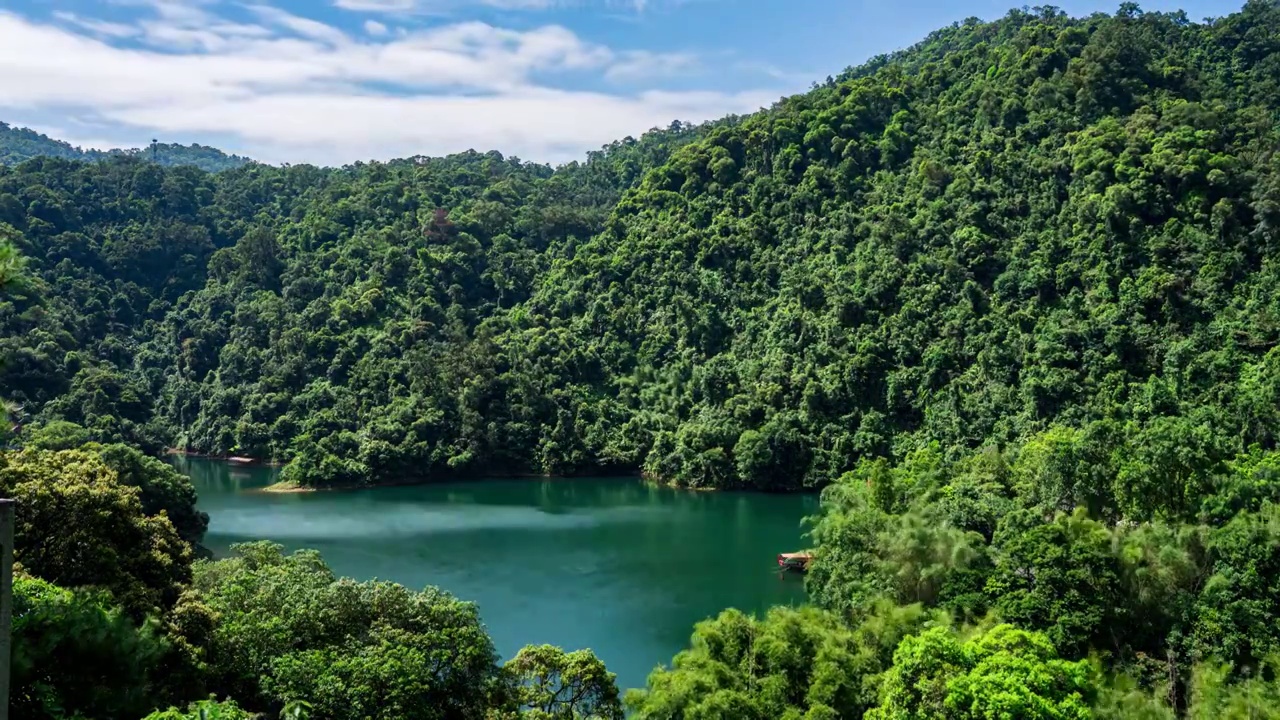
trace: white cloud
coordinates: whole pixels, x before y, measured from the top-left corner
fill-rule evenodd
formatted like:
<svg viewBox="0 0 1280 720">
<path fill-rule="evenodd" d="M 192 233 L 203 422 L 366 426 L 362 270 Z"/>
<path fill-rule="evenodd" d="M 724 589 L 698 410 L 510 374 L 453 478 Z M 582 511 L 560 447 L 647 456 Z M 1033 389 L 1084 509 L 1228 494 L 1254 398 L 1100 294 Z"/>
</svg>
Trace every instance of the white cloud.
<svg viewBox="0 0 1280 720">
<path fill-rule="evenodd" d="M 53 14 L 55 18 L 90 32 L 95 35 L 118 38 L 130 37 L 139 33 L 138 29 L 129 25 L 85 18 L 74 13 L 58 11 Z"/>
<path fill-rule="evenodd" d="M 175 50 L 197 50 L 213 52 L 224 51 L 250 40 L 269 38 L 272 34 L 270 30 L 260 25 L 230 22 L 204 10 L 198 2 L 192 3 L 179 0 L 141 0 L 138 4 L 147 5 L 157 17 L 141 21 L 139 25 L 144 42 L 154 47 Z"/>
<path fill-rule="evenodd" d="M 511 10 L 544 10 L 553 7 L 557 4 L 555 0 L 479 0 L 480 3 L 495 8 Z"/>
<path fill-rule="evenodd" d="M 384 24 L 374 20 L 367 20 L 363 25 L 365 32 L 371 36 L 380 37 L 387 35 L 389 31 L 387 26 Z"/>
<path fill-rule="evenodd" d="M 503 10 L 535 11 L 563 7 L 597 5 L 602 7 L 629 8 L 637 12 L 642 12 L 655 3 L 651 0 L 331 0 L 334 6 L 351 11 L 391 13 L 396 14 L 423 13 L 467 6 L 482 6 Z M 685 0 L 667 0 L 667 4 L 679 4 Z"/>
<path fill-rule="evenodd" d="M 439 155 L 470 149 L 495 149 L 539 161 L 558 162 L 581 158 L 584 152 L 628 135 L 637 135 L 652 127 L 664 127 L 676 118 L 707 119 L 733 111 L 752 112 L 771 98 L 744 95 L 647 93 L 633 98 L 548 90 L 539 90 L 494 96 L 447 96 L 397 97 L 324 93 L 259 96 L 217 104 L 144 108 L 114 112 L 112 118 L 134 125 L 157 128 L 169 135 L 215 130 L 234 133 L 245 139 L 245 149 L 268 161 L 350 162 L 357 159 Z"/>
<path fill-rule="evenodd" d="M 687 53 L 655 53 L 647 51 L 630 51 L 620 55 L 617 61 L 606 70 L 605 75 L 608 79 L 618 82 L 633 82 L 662 77 L 689 75 L 699 72 L 699 62 L 697 56 Z"/>
<path fill-rule="evenodd" d="M 334 6 L 347 10 L 369 12 L 387 12 L 392 13 L 413 11 L 421 5 L 417 0 L 334 0 Z"/>
<path fill-rule="evenodd" d="M 693 56 L 617 51 L 585 40 L 555 24 L 518 32 L 478 22 L 455 23 L 381 39 L 354 38 L 332 26 L 263 5 L 246 7 L 258 23 L 235 23 L 198 5 L 154 0 L 151 15 L 136 24 L 138 45 L 122 46 L 110 36 L 64 17 L 65 26 L 42 23 L 0 10 L 0 118 L 6 111 L 46 123 L 79 122 L 113 136 L 159 137 L 185 143 L 213 137 L 234 139 L 224 147 L 272 162 L 344 163 L 364 159 L 495 149 L 534 160 L 558 162 L 580 157 L 585 151 L 675 120 L 698 121 L 757 109 L 777 98 L 779 92 L 644 92 L 616 94 L 558 89 L 544 83 L 558 72 L 632 81 L 693 66 Z"/>
<path fill-rule="evenodd" d="M 320 22 L 295 15 L 274 7 L 263 5 L 252 5 L 247 7 L 264 21 L 291 31 L 299 36 L 331 44 L 341 44 L 347 41 L 347 36 L 342 31 Z"/>
</svg>

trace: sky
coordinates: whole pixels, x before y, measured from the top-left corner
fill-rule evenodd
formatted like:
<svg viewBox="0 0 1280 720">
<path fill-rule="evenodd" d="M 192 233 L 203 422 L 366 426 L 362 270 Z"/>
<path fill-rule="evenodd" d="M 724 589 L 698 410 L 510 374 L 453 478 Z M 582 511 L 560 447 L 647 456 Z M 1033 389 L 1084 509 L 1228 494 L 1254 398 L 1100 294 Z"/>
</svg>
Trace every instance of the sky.
<svg viewBox="0 0 1280 720">
<path fill-rule="evenodd" d="M 151 141 L 206 144 L 266 162 L 339 165 L 357 161 L 493 149 L 528 160 L 555 164 L 581 158 L 588 150 L 677 121 L 696 122 L 755 111 L 874 56 L 910 46 L 936 28 L 971 17 L 991 20 L 1004 16 L 1015 0 L 345 0 L 0 0 L 0 119 L 85 147 L 138 147 Z M 1193 20 L 1237 11 L 1243 0 L 1149 0 L 1140 4 L 1147 11 L 1184 9 Z M 1057 6 L 1074 15 L 1115 11 L 1120 1 L 1060 0 Z"/>
</svg>

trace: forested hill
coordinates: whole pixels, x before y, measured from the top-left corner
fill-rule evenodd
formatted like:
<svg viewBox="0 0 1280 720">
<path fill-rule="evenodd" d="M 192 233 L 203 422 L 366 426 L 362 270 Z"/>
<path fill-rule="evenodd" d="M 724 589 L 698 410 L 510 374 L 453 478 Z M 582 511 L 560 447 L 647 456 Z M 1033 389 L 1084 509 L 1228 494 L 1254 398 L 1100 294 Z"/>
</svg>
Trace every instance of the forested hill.
<svg viewBox="0 0 1280 720">
<path fill-rule="evenodd" d="M 40 279 L 0 308 L 6 359 L 0 391 L 23 402 L 31 420 L 67 418 L 110 440 L 288 460 L 287 477 L 313 485 L 529 471 L 555 473 L 631 469 L 692 486 L 791 488 L 825 485 L 866 457 L 897 456 L 934 444 L 952 458 L 984 444 L 1004 445 L 1057 425 L 1107 424 L 1114 447 L 1167 448 L 1149 461 L 1179 468 L 1187 446 L 1209 461 L 1276 444 L 1280 390 L 1280 9 L 1274 1 L 1253 0 L 1237 14 L 1203 24 L 1126 5 L 1115 15 L 1073 19 L 1051 9 L 945 28 L 907 51 L 871 62 L 752 117 L 655 132 L 554 171 L 490 153 L 320 169 L 247 166 L 214 175 L 122 159 L 92 166 L 45 158 L 0 171 L 0 215 Z"/>
<path fill-rule="evenodd" d="M 151 159 L 162 165 L 171 166 L 191 165 L 210 172 L 216 172 L 243 165 L 251 161 L 247 158 L 227 154 L 215 148 L 194 144 L 189 146 L 167 143 L 157 143 L 145 149 L 84 150 L 27 128 L 19 128 L 0 121 L 0 165 L 14 165 L 35 157 L 54 157 L 87 161 L 98 161 L 119 156 Z"/>
</svg>

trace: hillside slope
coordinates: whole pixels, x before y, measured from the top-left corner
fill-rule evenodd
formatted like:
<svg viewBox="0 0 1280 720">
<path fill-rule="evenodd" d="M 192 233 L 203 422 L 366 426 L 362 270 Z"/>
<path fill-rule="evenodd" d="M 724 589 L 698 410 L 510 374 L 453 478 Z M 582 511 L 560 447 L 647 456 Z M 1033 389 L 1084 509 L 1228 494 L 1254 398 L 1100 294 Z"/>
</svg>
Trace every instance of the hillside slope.
<svg viewBox="0 0 1280 720">
<path fill-rule="evenodd" d="M 1164 428 L 1197 428 L 1205 452 L 1226 458 L 1250 445 L 1274 446 L 1280 381 L 1276 259 L 1280 213 L 1280 8 L 1255 0 L 1238 13 L 1204 25 L 1126 5 L 1115 15 L 1072 19 L 1050 9 L 957 25 L 748 118 L 651 134 L 554 172 L 489 154 L 323 170 L 250 167 L 210 176 L 119 162 L 99 170 L 38 163 L 0 174 L 0 219 L 20 231 L 51 292 L 45 306 L 13 304 L 0 315 L 16 357 L 2 384 L 44 418 L 61 417 L 203 452 L 248 454 L 290 460 L 289 477 L 312 485 L 497 473 L 642 469 L 655 478 L 696 486 L 792 489 L 827 484 L 865 457 L 901 455 L 934 442 L 952 457 L 987 443 L 1004 444 L 1052 426 L 1113 418 L 1134 438 Z M 91 399 L 136 397 L 127 408 Z"/>
<path fill-rule="evenodd" d="M 931 441 L 956 449 L 1006 441 L 1057 424 L 1111 417 L 1143 423 L 1167 415 L 1210 427 L 1225 453 L 1275 441 L 1278 234 L 1280 14 L 1275 3 L 1253 2 L 1238 14 L 1208 25 L 1125 7 L 1118 15 L 1072 20 L 1058 14 L 1016 12 L 994 24 L 970 23 L 939 32 L 909 52 L 861 70 L 682 150 L 620 203 L 603 234 L 551 270 L 530 303 L 526 332 L 566 331 L 600 367 L 595 377 L 569 373 L 545 382 L 618 399 L 611 429 L 587 456 L 618 454 L 655 476 L 695 485 L 815 486 L 832 480 L 863 455 L 902 454 Z M 577 414 L 595 423 L 600 414 L 584 403 Z"/>
<path fill-rule="evenodd" d="M 127 156 L 95 164 L 42 157 L 0 172 L 0 228 L 30 260 L 36 279 L 0 302 L 0 385 L 34 423 L 59 417 L 89 426 L 105 440 L 125 440 L 154 450 L 172 444 L 208 452 L 285 457 L 304 422 L 318 424 L 315 439 L 339 443 L 346 430 L 389 415 L 389 402 L 409 391 L 414 417 L 435 406 L 449 408 L 451 425 L 443 432 L 457 447 L 464 377 L 470 377 L 469 345 L 479 323 L 520 303 L 550 258 L 597 233 L 623 190 L 703 130 L 679 125 L 620 142 L 556 171 L 489 153 L 358 165 L 343 169 L 251 165 L 210 176 L 194 168 L 166 168 Z M 361 361 L 371 370 L 353 377 L 347 371 L 375 345 L 386 351 Z M 331 469 L 335 478 L 350 481 L 369 473 Z M 399 414 L 392 429 L 404 439 L 408 416 Z M 366 402 L 356 413 L 353 393 Z"/>
</svg>

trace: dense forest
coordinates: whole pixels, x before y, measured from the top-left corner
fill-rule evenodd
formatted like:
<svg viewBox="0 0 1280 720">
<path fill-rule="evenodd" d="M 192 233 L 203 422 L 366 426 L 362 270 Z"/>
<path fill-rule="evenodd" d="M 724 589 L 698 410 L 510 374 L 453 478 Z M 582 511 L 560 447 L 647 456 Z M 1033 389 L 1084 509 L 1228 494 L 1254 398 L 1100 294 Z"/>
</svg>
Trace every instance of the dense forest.
<svg viewBox="0 0 1280 720">
<path fill-rule="evenodd" d="M 7 366 L 0 387 L 36 421 L 63 419 L 92 428 L 99 440 L 284 461 L 296 483 L 340 485 L 520 472 L 640 470 L 657 479 L 697 487 L 819 488 L 865 457 L 898 457 L 936 441 L 954 455 L 990 443 L 1002 445 L 1056 425 L 1122 419 L 1128 440 L 1187 422 L 1201 428 L 1218 459 L 1274 442 L 1278 319 L 1275 264 L 1280 178 L 1275 117 L 1280 101 L 1273 4 L 1263 2 L 1209 26 L 1126 6 L 1116 15 L 1073 20 L 1050 10 L 946 28 L 901 55 L 877 60 L 752 117 L 654 132 L 556 170 L 487 152 L 328 169 L 251 165 L 213 175 L 126 158 L 93 165 L 43 157 L 0 171 L 0 222 L 30 262 L 39 284 L 0 307 Z"/>
<path fill-rule="evenodd" d="M 0 173 L 0 228 L 30 261 L 33 280 L 0 305 L 1 390 L 24 409 L 23 423 L 65 420 L 87 427 L 101 441 L 126 441 L 155 452 L 167 445 L 197 452 L 290 460 L 289 474 L 308 484 L 341 484 L 523 470 L 567 471 L 590 465 L 576 446 L 578 397 L 543 385 L 578 369 L 567 341 L 513 369 L 506 356 L 529 298 L 548 271 L 603 227 L 623 191 L 705 129 L 678 125 L 619 143 L 558 171 L 488 152 L 336 169 L 251 165 L 211 175 L 190 167 L 164 168 L 137 158 L 91 164 L 41 157 Z"/>
<path fill-rule="evenodd" d="M 0 121 L 0 165 L 12 165 L 37 157 L 57 157 L 75 160 L 94 161 L 120 157 L 144 158 L 165 166 L 194 166 L 210 172 L 216 172 L 250 163 L 248 158 L 227 154 L 215 148 L 195 144 L 184 146 L 176 144 L 155 142 L 147 149 L 116 149 L 108 150 L 82 149 L 27 128 L 19 128 Z"/>
<path fill-rule="evenodd" d="M 943 28 L 909 50 L 876 59 L 750 117 L 652 131 L 554 169 L 487 152 L 332 168 L 245 166 L 214 174 L 124 156 L 93 164 L 43 156 L 0 171 L 0 394 L 8 399 L 13 449 L 0 456 L 0 491 L 20 499 L 14 681 L 24 718 L 245 717 L 609 718 L 786 720 L 878 719 L 1280 718 L 1280 2 L 1249 0 L 1238 13 L 1202 23 L 1125 4 L 1114 14 L 1075 19 L 1048 7 Z M 316 554 L 250 543 L 225 560 L 198 559 L 204 525 L 188 481 L 152 456 L 166 448 L 280 460 L 291 483 L 339 486 L 527 472 L 640 471 L 653 480 L 697 488 L 822 489 L 822 511 L 811 520 L 810 607 L 777 609 L 758 619 L 730 610 L 695 627 L 689 648 L 624 697 L 591 653 L 536 646 L 501 664 L 472 607 L 437 591 L 336 579 Z"/>
</svg>

